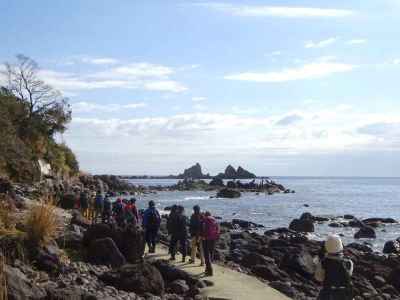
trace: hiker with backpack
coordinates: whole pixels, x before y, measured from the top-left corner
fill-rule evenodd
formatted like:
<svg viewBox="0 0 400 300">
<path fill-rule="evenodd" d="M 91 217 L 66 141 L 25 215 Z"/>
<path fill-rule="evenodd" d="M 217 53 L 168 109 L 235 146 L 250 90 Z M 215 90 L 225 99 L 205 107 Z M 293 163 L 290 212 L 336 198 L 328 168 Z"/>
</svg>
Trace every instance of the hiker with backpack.
<svg viewBox="0 0 400 300">
<path fill-rule="evenodd" d="M 197 204 L 193 208 L 193 213 L 190 219 L 189 229 L 191 237 L 191 256 L 190 263 L 194 265 L 196 257 L 198 248 L 199 250 L 200 256 L 201 266 L 204 266 L 204 254 L 202 244 L 202 227 L 203 217 L 201 213 L 200 208 Z"/>
<path fill-rule="evenodd" d="M 135 225 L 138 224 L 139 220 L 139 215 L 136 206 L 136 200 L 135 198 L 131 198 L 127 203 L 125 206 L 125 221 L 129 224 Z"/>
<path fill-rule="evenodd" d="M 143 215 L 143 226 L 145 230 L 145 235 L 147 246 L 148 244 L 149 253 L 155 253 L 156 245 L 158 236 L 158 232 L 160 227 L 161 219 L 160 215 L 158 211 L 155 207 L 155 205 L 154 201 L 149 201 L 149 205 L 148 209 L 146 209 Z"/>
<path fill-rule="evenodd" d="M 319 300 L 330 300 L 334 299 L 349 300 L 353 300 L 353 287 L 351 278 L 353 271 L 353 262 L 349 259 L 344 257 L 343 252 L 343 245 L 339 236 L 335 235 L 330 235 L 325 242 L 323 250 L 327 252 L 317 261 L 317 267 L 315 277 L 317 281 L 322 282 L 323 286 L 318 297 Z"/>
<path fill-rule="evenodd" d="M 213 218 L 210 212 L 206 211 L 202 224 L 203 230 L 202 229 L 203 235 L 203 240 L 202 242 L 204 254 L 206 268 L 205 269 L 205 276 L 213 276 L 213 271 L 212 264 L 214 253 L 216 243 L 219 238 L 220 230 L 219 226 L 215 218 Z"/>
<path fill-rule="evenodd" d="M 182 262 L 186 262 L 187 248 L 187 219 L 184 213 L 184 206 L 178 206 L 176 210 L 176 215 L 172 221 L 171 226 L 171 240 L 170 244 L 171 256 L 170 260 L 174 262 L 177 249 L 177 244 L 179 243 L 181 249 L 180 251 L 182 254 Z"/>
</svg>

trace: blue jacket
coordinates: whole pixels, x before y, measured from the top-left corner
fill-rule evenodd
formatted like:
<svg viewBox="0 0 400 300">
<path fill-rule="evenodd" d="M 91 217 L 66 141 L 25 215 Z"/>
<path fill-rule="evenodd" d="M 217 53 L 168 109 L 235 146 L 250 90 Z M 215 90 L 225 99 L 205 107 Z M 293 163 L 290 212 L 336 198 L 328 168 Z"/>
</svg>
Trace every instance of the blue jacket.
<svg viewBox="0 0 400 300">
<path fill-rule="evenodd" d="M 157 209 L 155 208 L 149 208 L 147 209 L 146 209 L 143 215 L 143 225 L 144 227 L 148 227 L 150 225 L 149 222 L 149 217 L 154 213 L 158 220 L 158 226 L 159 226 L 161 219 L 160 215 Z"/>
</svg>

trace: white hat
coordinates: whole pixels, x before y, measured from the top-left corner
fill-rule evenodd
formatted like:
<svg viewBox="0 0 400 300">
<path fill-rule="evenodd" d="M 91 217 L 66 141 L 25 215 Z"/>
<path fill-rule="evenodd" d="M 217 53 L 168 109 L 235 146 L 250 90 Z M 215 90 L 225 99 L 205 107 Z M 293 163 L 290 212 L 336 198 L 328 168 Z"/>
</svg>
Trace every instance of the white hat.
<svg viewBox="0 0 400 300">
<path fill-rule="evenodd" d="M 343 251 L 343 245 L 341 240 L 339 236 L 337 235 L 330 235 L 325 242 L 325 247 L 326 251 L 330 254 L 335 254 L 339 253 Z"/>
</svg>

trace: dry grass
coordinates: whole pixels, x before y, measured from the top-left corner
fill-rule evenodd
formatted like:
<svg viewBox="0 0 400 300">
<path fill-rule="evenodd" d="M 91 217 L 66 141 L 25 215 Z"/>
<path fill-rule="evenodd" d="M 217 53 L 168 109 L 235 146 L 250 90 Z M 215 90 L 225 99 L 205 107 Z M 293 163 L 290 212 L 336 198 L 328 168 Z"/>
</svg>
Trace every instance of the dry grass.
<svg viewBox="0 0 400 300">
<path fill-rule="evenodd" d="M 26 229 L 27 239 L 35 244 L 39 245 L 43 245 L 47 243 L 56 236 L 57 230 L 59 223 L 58 217 L 55 211 L 56 207 L 50 203 L 41 202 L 43 203 L 32 207 L 30 211 L 26 217 Z"/>
</svg>

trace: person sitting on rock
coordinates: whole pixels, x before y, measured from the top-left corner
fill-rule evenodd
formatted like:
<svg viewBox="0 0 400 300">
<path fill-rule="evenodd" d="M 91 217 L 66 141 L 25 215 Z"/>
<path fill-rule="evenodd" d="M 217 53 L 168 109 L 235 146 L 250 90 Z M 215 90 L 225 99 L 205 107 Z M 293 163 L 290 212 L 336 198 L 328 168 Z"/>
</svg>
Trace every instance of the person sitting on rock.
<svg viewBox="0 0 400 300">
<path fill-rule="evenodd" d="M 161 219 L 160 215 L 158 211 L 155 207 L 155 205 L 154 201 L 149 201 L 149 205 L 148 209 L 146 209 L 143 215 L 143 226 L 145 230 L 146 242 L 148 246 L 149 252 L 150 253 L 155 253 L 156 245 L 158 236 L 158 232 L 160 227 Z"/>
<path fill-rule="evenodd" d="M 197 252 L 198 247 L 199 248 L 201 264 L 202 267 L 204 264 L 204 255 L 203 251 L 201 235 L 202 233 L 202 222 L 203 217 L 200 211 L 200 207 L 196 204 L 193 208 L 194 213 L 192 215 L 190 219 L 189 232 L 190 230 L 191 240 L 191 256 L 190 263 L 195 263 L 196 256 Z"/>
<path fill-rule="evenodd" d="M 205 276 L 213 276 L 213 271 L 212 264 L 214 253 L 216 242 L 219 238 L 220 230 L 219 226 L 215 218 L 213 218 L 210 212 L 206 211 L 202 224 L 203 240 L 202 242 L 206 267 L 205 272 Z"/>
<path fill-rule="evenodd" d="M 315 276 L 317 281 L 322 282 L 323 286 L 318 298 L 320 300 L 331 300 L 335 299 L 348 300 L 353 300 L 353 288 L 351 278 L 353 270 L 353 262 L 343 256 L 343 245 L 339 236 L 335 235 L 330 235 L 324 243 L 324 249 L 327 254 L 323 256 L 321 260 L 318 260 Z"/>
<path fill-rule="evenodd" d="M 171 252 L 171 256 L 170 260 L 174 261 L 177 249 L 177 244 L 179 243 L 181 249 L 182 257 L 182 262 L 186 262 L 187 248 L 187 219 L 184 213 L 184 206 L 178 206 L 176 210 L 176 215 L 172 224 L 171 229 L 171 242 L 170 246 Z"/>
</svg>

